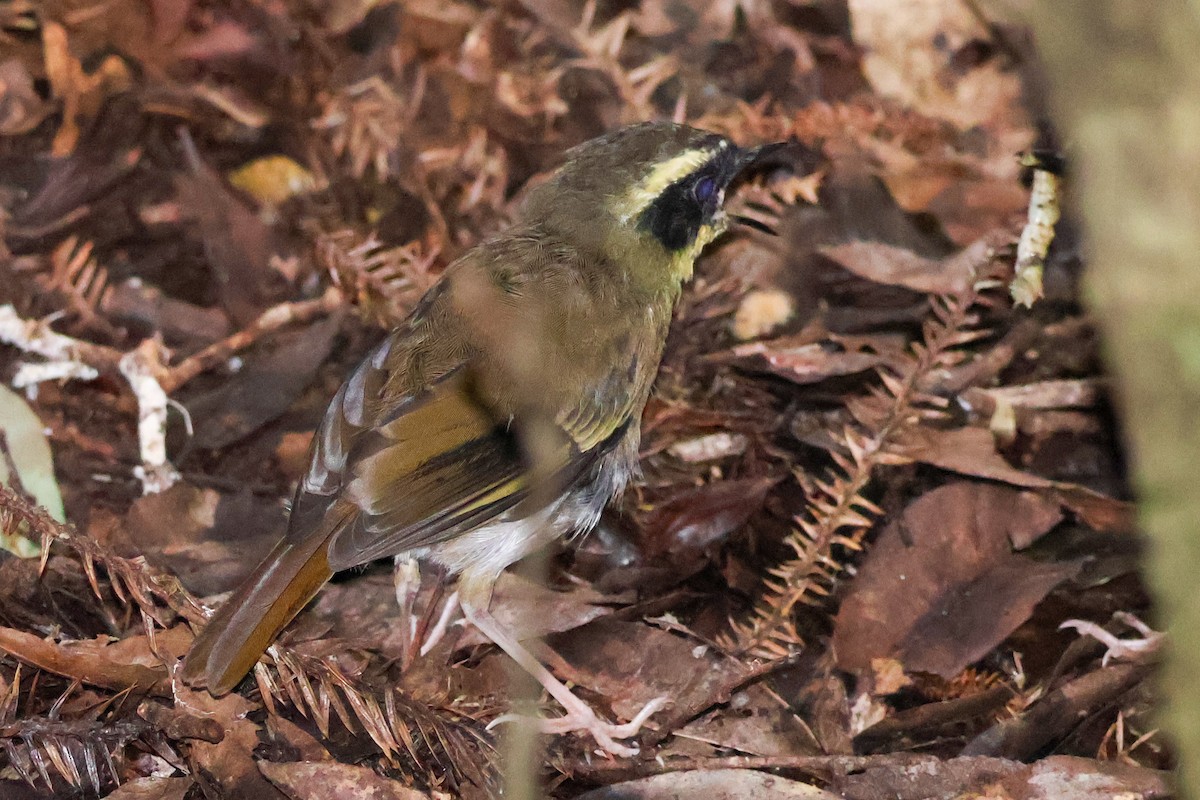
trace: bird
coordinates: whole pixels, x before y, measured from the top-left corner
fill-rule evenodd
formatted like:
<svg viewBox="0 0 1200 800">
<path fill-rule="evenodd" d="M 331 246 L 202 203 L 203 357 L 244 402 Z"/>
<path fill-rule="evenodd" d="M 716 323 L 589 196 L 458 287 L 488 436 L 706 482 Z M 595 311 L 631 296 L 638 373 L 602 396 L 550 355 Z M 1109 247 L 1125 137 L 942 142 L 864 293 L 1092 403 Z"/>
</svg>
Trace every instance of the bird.
<svg viewBox="0 0 1200 800">
<path fill-rule="evenodd" d="M 674 123 L 645 122 L 618 129 L 567 150 L 561 167 L 527 194 L 523 210 L 510 226 L 455 259 L 406 318 L 354 369 L 329 404 L 311 445 L 309 465 L 297 487 L 284 537 L 199 631 L 180 669 L 184 682 L 221 696 L 233 690 L 287 625 L 335 573 L 389 556 L 430 560 L 458 579 L 457 594 L 465 619 L 539 681 L 566 713 L 543 721 L 546 732 L 586 732 L 609 754 L 632 755 L 637 748 L 624 744 L 665 701 L 653 700 L 628 724 L 609 723 L 568 689 L 489 613 L 493 586 L 505 568 L 557 539 L 586 532 L 637 472 L 641 414 L 653 386 L 676 303 L 702 249 L 729 226 L 722 202 L 731 183 L 775 145 L 743 149 L 725 136 Z"/>
</svg>

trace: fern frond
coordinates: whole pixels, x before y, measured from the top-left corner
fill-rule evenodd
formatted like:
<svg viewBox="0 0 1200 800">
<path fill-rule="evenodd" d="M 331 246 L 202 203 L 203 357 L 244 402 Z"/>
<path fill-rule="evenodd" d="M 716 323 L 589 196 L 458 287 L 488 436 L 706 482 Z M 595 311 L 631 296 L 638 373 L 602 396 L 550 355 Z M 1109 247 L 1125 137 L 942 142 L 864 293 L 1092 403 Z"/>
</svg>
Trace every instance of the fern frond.
<svg viewBox="0 0 1200 800">
<path fill-rule="evenodd" d="M 480 724 L 447 708 L 434 707 L 406 696 L 393 686 L 373 687 L 340 671 L 332 664 L 277 644 L 270 649 L 271 663 L 259 662 L 254 673 L 267 711 L 278 715 L 283 702 L 313 720 L 323 735 L 329 737 L 331 711 L 349 732 L 362 731 L 380 748 L 389 767 L 413 774 L 420 774 L 432 783 L 468 781 L 488 787 L 494 775 L 491 745 Z M 43 568 L 55 543 L 73 550 L 96 597 L 133 607 L 142 616 L 148 632 L 167 627 L 177 614 L 196 626 L 205 622 L 208 614 L 202 603 L 173 576 L 153 569 L 142 560 L 119 557 L 68 525 L 61 524 L 7 487 L 0 485 L 0 530 L 21 532 L 42 542 Z M 56 764 L 48 749 L 15 750 L 15 758 L 42 777 Z M 71 782 L 71 764 L 79 761 L 56 750 L 67 770 L 61 777 Z M 9 706 L 0 702 L 0 722 L 4 722 L 3 710 Z M 23 752 L 30 758 L 20 761 Z"/>
<path fill-rule="evenodd" d="M 771 569 L 762 594 L 747 620 L 730 620 L 730 631 L 719 640 L 721 645 L 736 653 L 772 659 L 792 654 L 804 644 L 795 624 L 795 611 L 800 605 L 820 606 L 832 592 L 850 557 L 863 549 L 863 540 L 882 511 L 864 495 L 879 467 L 907 463 L 907 458 L 890 447 L 897 433 L 926 419 L 944 417 L 947 400 L 921 390 L 932 383 L 929 376 L 961 363 L 963 346 L 985 335 L 972 311 L 980 299 L 977 281 L 972 280 L 958 293 L 930 297 L 930 316 L 922 327 L 922 340 L 913 343 L 903 363 L 878 369 L 879 384 L 872 390 L 846 403 L 856 423 L 840 435 L 844 453 L 831 453 L 833 463 L 823 476 L 815 478 L 796 477 L 808 496 L 806 511 L 794 519 L 794 528 L 784 542 L 797 556 Z"/>
</svg>

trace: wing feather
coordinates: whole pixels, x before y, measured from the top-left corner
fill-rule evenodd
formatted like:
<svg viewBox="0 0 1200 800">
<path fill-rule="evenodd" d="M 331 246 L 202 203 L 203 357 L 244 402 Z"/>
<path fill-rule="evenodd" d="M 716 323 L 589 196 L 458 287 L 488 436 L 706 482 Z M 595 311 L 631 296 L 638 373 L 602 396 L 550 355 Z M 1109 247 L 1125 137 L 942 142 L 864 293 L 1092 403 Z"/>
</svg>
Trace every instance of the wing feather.
<svg viewBox="0 0 1200 800">
<path fill-rule="evenodd" d="M 426 298 L 402 328 L 364 362 L 332 404 L 317 435 L 311 467 L 294 504 L 289 536 L 304 536 L 339 501 L 348 501 L 358 512 L 329 540 L 329 565 L 335 572 L 379 558 L 441 543 L 505 513 L 519 517 L 534 512 L 552 496 L 593 479 L 595 466 L 638 424 L 636 417 L 658 364 L 637 362 L 638 335 L 650 336 L 624 314 L 608 312 L 604 328 L 587 330 L 596 303 L 610 302 L 607 294 L 584 280 L 601 268 L 583 268 L 571 250 L 548 248 L 540 237 L 514 237 L 488 251 L 489 262 L 463 262 Z M 526 270 L 511 269 L 519 259 Z"/>
</svg>

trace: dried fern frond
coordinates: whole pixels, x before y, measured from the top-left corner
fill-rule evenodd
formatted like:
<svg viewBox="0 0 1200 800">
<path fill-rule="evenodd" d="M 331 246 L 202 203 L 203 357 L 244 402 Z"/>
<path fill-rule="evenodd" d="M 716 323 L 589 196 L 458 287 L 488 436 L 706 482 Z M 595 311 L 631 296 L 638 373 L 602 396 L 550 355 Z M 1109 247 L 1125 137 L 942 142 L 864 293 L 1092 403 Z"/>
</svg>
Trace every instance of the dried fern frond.
<svg viewBox="0 0 1200 800">
<path fill-rule="evenodd" d="M 601 72 L 611 79 L 622 101 L 622 112 L 628 122 L 652 118 L 656 115 L 650 99 L 655 91 L 679 72 L 680 66 L 675 55 L 661 55 L 631 69 L 624 66 L 621 59 L 633 22 L 633 12 L 624 11 L 601 25 L 596 25 L 597 2 L 590 0 L 583 7 L 580 22 L 569 34 L 572 42 L 583 55 L 573 61 Z"/>
<path fill-rule="evenodd" d="M 416 241 L 397 247 L 386 247 L 371 234 L 364 239 L 355 231 L 345 229 L 328 233 L 317 233 L 316 246 L 318 258 L 333 280 L 346 296 L 355 298 L 356 303 L 368 317 L 383 327 L 391 327 L 404 316 L 415 301 L 434 281 L 435 277 L 431 272 L 441 250 Z"/>
<path fill-rule="evenodd" d="M 749 220 L 761 229 L 773 231 L 778 229 L 785 214 L 793 207 L 803 203 L 815 205 L 818 201 L 818 192 L 825 175 L 825 170 L 819 169 L 805 175 L 788 174 L 779 176 L 758 175 L 738 187 L 736 193 L 726 201 L 726 210 L 732 219 L 739 221 Z"/>
<path fill-rule="evenodd" d="M 349 676 L 326 661 L 277 645 L 269 649 L 272 664 L 261 661 L 256 665 L 254 674 L 265 706 L 271 714 L 279 714 L 277 704 L 286 703 L 313 721 L 323 736 L 329 738 L 331 717 L 335 716 L 348 731 L 364 731 L 381 751 L 389 765 L 409 774 L 420 770 L 433 785 L 448 779 L 456 785 L 467 781 L 485 787 L 492 785 L 498 773 L 493 763 L 494 748 L 478 722 L 445 709 L 435 709 L 406 695 L 395 686 L 371 687 Z"/>
<path fill-rule="evenodd" d="M 374 689 L 340 671 L 330 663 L 275 644 L 269 652 L 274 664 L 258 663 L 255 673 L 264 704 L 270 713 L 279 714 L 277 704 L 285 702 L 313 720 L 323 735 L 329 736 L 331 709 L 348 731 L 364 731 L 379 748 L 391 766 L 436 781 L 442 776 L 487 786 L 496 772 L 491 766 L 492 745 L 475 721 L 443 708 L 435 708 L 403 695 L 393 687 Z M 70 526 L 59 523 L 8 488 L 0 485 L 0 527 L 9 532 L 23 526 L 30 536 L 43 541 L 43 567 L 55 542 L 74 550 L 96 596 L 134 606 L 141 613 L 148 631 L 168 626 L 174 613 L 197 625 L 208 618 L 202 604 L 172 576 L 155 571 L 141 559 L 128 559 L 114 555 Z M 97 566 L 106 573 L 111 592 L 104 592 Z M 31 752 L 31 766 L 40 773 L 38 762 Z"/>
<path fill-rule="evenodd" d="M 45 288 L 63 293 L 68 298 L 70 309 L 87 319 L 94 318 L 96 310 L 109 291 L 107 270 L 100 266 L 93 255 L 94 244 L 90 241 L 81 243 L 77 236 L 71 236 L 54 249 L 48 257 L 52 268 L 50 274 L 41 276 Z"/>
<path fill-rule="evenodd" d="M 923 392 L 935 373 L 955 366 L 962 358 L 960 348 L 985 334 L 971 327 L 976 321 L 971 309 L 981 300 L 977 284 L 973 279 L 960 292 L 931 298 L 931 314 L 923 326 L 922 340 L 913 344 L 905 362 L 878 370 L 880 382 L 866 394 L 847 403 L 857 424 L 847 427 L 841 438 L 846 453 L 832 452 L 833 465 L 823 477 L 811 480 L 797 473 L 797 479 L 806 489 L 808 500 L 806 511 L 795 519 L 795 527 L 785 541 L 797 557 L 769 570 L 770 578 L 764 582 L 765 590 L 747 621 L 730 620 L 730 632 L 719 641 L 730 651 L 772 659 L 789 656 L 803 645 L 793 618 L 798 605 L 819 605 L 830 595 L 847 559 L 858 550 L 881 510 L 864 495 L 878 467 L 906 463 L 910 460 L 889 445 L 900 430 L 944 415 L 945 399 Z"/>
<path fill-rule="evenodd" d="M 373 76 L 335 92 L 325 103 L 324 113 L 312 126 L 328 134 L 330 146 L 336 156 L 348 160 L 352 176 L 361 180 L 371 168 L 377 180 L 383 181 L 393 176 L 397 165 L 393 156 L 397 146 L 411 126 L 425 95 L 426 75 L 424 67 L 418 65 L 412 86 L 406 92 L 398 93 L 381 76 Z"/>
<path fill-rule="evenodd" d="M 165 739 L 150 723 L 136 716 L 101 720 L 89 718 L 71 719 L 62 717 L 62 708 L 66 700 L 78 690 L 80 684 L 76 681 L 42 714 L 17 716 L 22 678 L 19 667 L 0 705 L 0 751 L 3 763 L 34 788 L 41 785 L 53 791 L 71 790 L 75 793 L 100 794 L 104 788 L 121 782 L 120 766 L 127 746 L 138 745 L 154 752 L 170 763 L 179 764 L 183 761 Z M 36 694 L 36 680 L 30 683 L 29 695 Z"/>
<path fill-rule="evenodd" d="M 480 209 L 489 214 L 506 207 L 510 170 L 508 153 L 504 146 L 481 125 L 471 125 L 464 142 L 457 142 L 452 146 L 425 149 L 420 153 L 418 161 L 427 175 L 430 194 L 435 201 L 434 208 L 453 208 L 459 215 Z"/>
<path fill-rule="evenodd" d="M 113 599 L 124 605 L 134 605 L 141 614 L 159 628 L 169 627 L 175 614 L 196 624 L 207 619 L 202 604 L 181 585 L 177 578 L 150 568 L 142 558 L 131 559 L 117 556 L 90 538 L 79 534 L 73 525 L 60 523 L 52 518 L 43 508 L 36 506 L 6 486 L 0 485 L 0 528 L 7 534 L 20 534 L 41 542 L 41 561 L 38 572 L 44 572 L 53 545 L 57 543 L 67 547 L 76 554 L 93 592 L 100 599 Z M 107 574 L 108 594 L 101 585 L 97 565 Z"/>
<path fill-rule="evenodd" d="M 114 336 L 117 332 L 99 311 L 111 294 L 108 271 L 99 263 L 94 254 L 94 242 L 82 241 L 76 236 L 71 236 L 58 244 L 49 254 L 29 259 L 34 280 L 41 291 L 56 304 L 58 313 L 68 315 L 79 322 L 108 336 Z"/>
</svg>

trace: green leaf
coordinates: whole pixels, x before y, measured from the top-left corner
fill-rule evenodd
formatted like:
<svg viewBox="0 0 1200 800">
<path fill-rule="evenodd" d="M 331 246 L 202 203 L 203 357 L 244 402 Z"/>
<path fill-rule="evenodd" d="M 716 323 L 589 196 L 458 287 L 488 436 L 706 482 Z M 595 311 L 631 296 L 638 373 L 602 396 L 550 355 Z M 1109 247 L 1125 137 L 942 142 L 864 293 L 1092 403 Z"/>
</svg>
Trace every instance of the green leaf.
<svg viewBox="0 0 1200 800">
<path fill-rule="evenodd" d="M 61 494 L 55 476 L 51 450 L 44 432 L 44 424 L 22 397 L 5 386 L 0 385 L 0 428 L 3 432 L 22 487 L 57 520 L 66 521 Z M 19 535 L 0 535 L 0 547 L 23 557 L 33 557 L 39 554 L 39 544 Z M 0 482 L 12 486 L 7 460 L 0 457 Z"/>
</svg>

